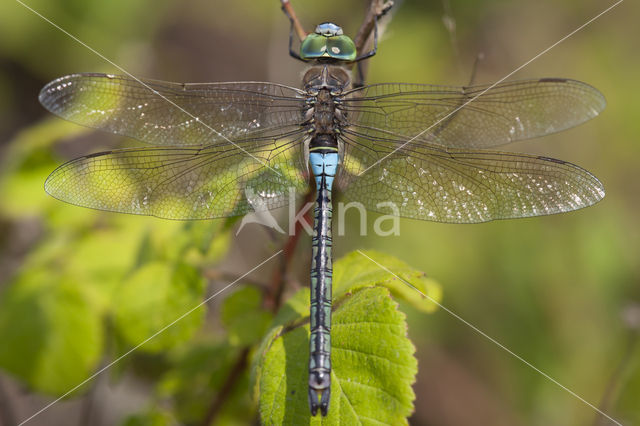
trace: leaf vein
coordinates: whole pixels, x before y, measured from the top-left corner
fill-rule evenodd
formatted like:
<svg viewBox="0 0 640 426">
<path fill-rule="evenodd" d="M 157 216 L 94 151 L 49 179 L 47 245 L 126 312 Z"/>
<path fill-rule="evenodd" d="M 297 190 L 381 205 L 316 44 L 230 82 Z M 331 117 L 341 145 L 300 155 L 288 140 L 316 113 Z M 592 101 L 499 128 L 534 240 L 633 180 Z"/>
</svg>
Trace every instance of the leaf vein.
<svg viewBox="0 0 640 426">
<path fill-rule="evenodd" d="M 384 356 L 353 349 L 350 349 L 346 347 L 342 346 L 337 346 L 333 346 L 334 351 L 343 351 L 363 354 L 366 356 L 377 358 L 388 362 L 394 365 L 396 365 L 402 367 L 410 367 L 410 365 L 399 363 L 401 362 L 396 362 L 388 358 L 385 358 Z"/>
<path fill-rule="evenodd" d="M 364 325 L 368 324 L 374 326 L 380 326 L 384 325 L 389 327 L 402 328 L 403 328 L 403 326 L 399 324 L 395 324 L 387 322 L 377 321 L 358 321 L 342 322 L 338 321 L 333 324 L 334 327 L 338 326 L 349 325 L 360 325 L 360 324 Z"/>
<path fill-rule="evenodd" d="M 276 402 L 277 396 L 278 398 L 279 392 L 277 392 L 281 389 L 282 385 L 286 378 L 286 375 L 283 375 L 279 381 L 278 385 L 277 387 L 278 391 L 274 392 L 273 402 L 271 405 L 271 410 L 269 418 L 273 421 L 274 412 L 277 405 Z"/>
<path fill-rule="evenodd" d="M 334 380 L 334 383 L 338 385 L 342 394 L 347 402 L 349 407 L 350 407 L 352 412 L 356 419 L 358 419 L 360 425 L 362 423 L 354 407 L 349 398 L 347 393 L 345 393 L 343 388 L 341 384 L 341 380 Z"/>
<path fill-rule="evenodd" d="M 362 386 L 363 387 L 370 388 L 374 390 L 378 391 L 387 395 L 398 403 L 399 406 L 404 406 L 400 399 L 387 391 L 381 388 L 376 387 L 374 386 L 359 382 L 355 381 L 350 381 L 349 383 Z"/>
</svg>

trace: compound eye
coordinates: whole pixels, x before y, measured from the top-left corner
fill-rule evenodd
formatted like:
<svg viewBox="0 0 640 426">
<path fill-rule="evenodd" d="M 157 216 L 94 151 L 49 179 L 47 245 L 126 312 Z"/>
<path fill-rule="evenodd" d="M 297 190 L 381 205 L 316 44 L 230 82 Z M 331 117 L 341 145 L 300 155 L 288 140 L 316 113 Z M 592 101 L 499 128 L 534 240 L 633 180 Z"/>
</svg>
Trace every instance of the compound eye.
<svg viewBox="0 0 640 426">
<path fill-rule="evenodd" d="M 352 61 L 356 59 L 357 54 L 354 42 L 347 36 L 343 35 L 327 36 L 314 33 L 308 35 L 301 44 L 300 49 L 300 57 L 305 60 L 324 58 L 331 58 L 343 61 Z"/>
<path fill-rule="evenodd" d="M 356 48 L 354 42 L 347 36 L 340 36 L 330 37 L 327 41 L 326 50 L 328 55 L 333 58 L 345 61 L 352 61 L 356 59 Z"/>
<path fill-rule="evenodd" d="M 300 47 L 300 55 L 302 59 L 307 60 L 312 59 L 316 59 L 326 55 L 327 45 L 327 37 L 322 35 L 313 33 L 308 35 L 303 41 Z"/>
</svg>

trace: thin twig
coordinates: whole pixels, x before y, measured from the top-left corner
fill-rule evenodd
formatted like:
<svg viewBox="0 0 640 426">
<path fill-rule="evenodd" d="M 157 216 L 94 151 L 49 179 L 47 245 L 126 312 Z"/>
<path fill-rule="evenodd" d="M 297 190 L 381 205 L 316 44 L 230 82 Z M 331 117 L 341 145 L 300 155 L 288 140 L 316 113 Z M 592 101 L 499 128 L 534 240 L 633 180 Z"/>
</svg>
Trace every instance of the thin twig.
<svg viewBox="0 0 640 426">
<path fill-rule="evenodd" d="M 443 24 L 449 35 L 449 39 L 454 56 L 455 62 L 459 73 L 462 74 L 462 65 L 460 51 L 458 44 L 456 29 L 456 21 L 451 8 L 450 0 L 442 0 L 443 8 L 443 13 L 442 20 Z"/>
<path fill-rule="evenodd" d="M 367 13 L 363 22 L 354 39 L 358 55 L 363 54 L 372 43 L 376 21 L 393 6 L 393 1 L 377 0 L 371 0 Z M 357 75 L 354 83 L 354 87 L 360 87 L 365 84 L 369 61 L 365 60 L 356 64 Z M 377 37 L 380 37 L 380 32 Z"/>
<path fill-rule="evenodd" d="M 17 424 L 16 418 L 11 402 L 9 393 L 6 388 L 2 374 L 0 374 L 0 423 L 4 426 L 13 426 Z"/>
<path fill-rule="evenodd" d="M 96 386 L 97 381 L 93 381 L 91 386 L 89 390 L 85 396 L 81 406 L 79 419 L 78 420 L 78 426 L 89 425 L 93 425 L 97 423 L 93 419 L 93 414 L 95 403 L 95 396 L 97 385 Z"/>
<path fill-rule="evenodd" d="M 271 282 L 270 290 L 267 298 L 265 302 L 266 307 L 275 312 L 279 309 L 284 291 L 284 278 L 292 261 L 299 238 L 302 232 L 303 225 L 302 222 L 296 222 L 293 235 L 289 236 L 283 248 L 283 257 L 279 267 L 275 269 Z M 304 209 L 307 204 L 313 200 L 313 191 L 307 191 L 302 203 L 300 209 Z M 308 224 L 311 222 L 310 217 L 310 210 L 301 218 Z"/>
<path fill-rule="evenodd" d="M 281 0 L 282 8 L 291 20 L 294 26 L 294 28 L 301 42 L 307 36 L 307 32 L 306 32 L 298 19 L 292 6 L 288 0 Z"/>
<path fill-rule="evenodd" d="M 247 367 L 248 363 L 249 348 L 244 348 L 237 359 L 219 392 L 218 392 L 216 397 L 212 402 L 208 410 L 202 423 L 203 426 L 208 426 L 213 423 L 216 417 L 219 413 L 224 404 L 228 399 L 233 389 L 241 375 Z"/>
<path fill-rule="evenodd" d="M 388 10 L 394 2 L 382 0 L 371 0 L 367 13 L 363 22 L 354 39 L 355 46 L 358 52 L 364 52 L 367 45 L 373 34 L 374 27 L 377 18 L 381 16 L 385 10 Z"/>
</svg>

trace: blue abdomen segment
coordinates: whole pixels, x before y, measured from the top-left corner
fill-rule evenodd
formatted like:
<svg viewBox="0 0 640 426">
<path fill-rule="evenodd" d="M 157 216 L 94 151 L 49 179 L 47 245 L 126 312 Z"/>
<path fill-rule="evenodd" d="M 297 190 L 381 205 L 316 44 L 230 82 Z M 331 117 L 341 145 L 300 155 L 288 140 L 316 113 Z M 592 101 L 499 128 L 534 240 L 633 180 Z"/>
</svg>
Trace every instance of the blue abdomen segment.
<svg viewBox="0 0 640 426">
<path fill-rule="evenodd" d="M 338 152 L 332 152 L 324 153 L 318 152 L 310 152 L 309 159 L 311 166 L 313 175 L 314 175 L 318 192 L 320 192 L 321 182 L 323 175 L 326 179 L 326 185 L 330 194 L 335 175 L 336 175 L 339 159 Z"/>
<path fill-rule="evenodd" d="M 332 217 L 331 190 L 339 160 L 337 149 L 329 148 L 324 148 L 318 151 L 310 153 L 309 159 L 316 183 L 317 191 L 317 197 L 315 209 L 314 234 L 312 242 L 313 250 L 311 269 L 310 348 L 309 375 L 309 402 L 312 415 L 316 415 L 319 408 L 323 416 L 327 414 L 330 398 L 330 381 L 331 368 L 330 357 L 331 347 L 330 340 L 331 318 L 332 252 L 331 221 Z"/>
</svg>

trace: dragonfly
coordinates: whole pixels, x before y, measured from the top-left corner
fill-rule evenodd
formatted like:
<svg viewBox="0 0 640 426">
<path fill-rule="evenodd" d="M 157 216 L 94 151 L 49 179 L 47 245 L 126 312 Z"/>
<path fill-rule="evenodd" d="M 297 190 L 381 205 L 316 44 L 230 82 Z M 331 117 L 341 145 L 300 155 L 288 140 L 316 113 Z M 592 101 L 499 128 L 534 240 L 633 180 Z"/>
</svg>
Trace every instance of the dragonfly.
<svg viewBox="0 0 640 426">
<path fill-rule="evenodd" d="M 458 224 L 563 213 L 592 205 L 604 198 L 603 184 L 589 172 L 569 162 L 543 156 L 498 151 L 491 149 L 510 142 L 543 136 L 576 126 L 598 115 L 605 107 L 604 95 L 588 84 L 566 78 L 545 78 L 461 87 L 400 83 L 354 84 L 351 68 L 374 55 L 377 48 L 377 18 L 373 49 L 363 54 L 336 23 L 321 23 L 301 41 L 299 50 L 292 49 L 294 19 L 289 15 L 292 24 L 289 48 L 291 56 L 310 65 L 299 88 L 268 82 L 174 83 L 105 74 L 73 74 L 51 81 L 42 90 L 38 99 L 47 110 L 72 122 L 146 142 L 147 146 L 100 152 L 75 159 L 56 168 L 46 180 L 45 189 L 53 197 L 75 205 L 102 210 L 182 220 L 222 218 L 250 213 L 256 204 L 272 210 L 290 204 L 290 191 L 316 191 L 310 281 L 310 337 L 308 397 L 311 415 L 328 414 L 331 391 L 332 190 L 374 212 L 389 213 L 386 207 L 392 202 L 396 214 L 405 218 Z"/>
</svg>

